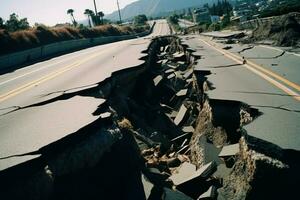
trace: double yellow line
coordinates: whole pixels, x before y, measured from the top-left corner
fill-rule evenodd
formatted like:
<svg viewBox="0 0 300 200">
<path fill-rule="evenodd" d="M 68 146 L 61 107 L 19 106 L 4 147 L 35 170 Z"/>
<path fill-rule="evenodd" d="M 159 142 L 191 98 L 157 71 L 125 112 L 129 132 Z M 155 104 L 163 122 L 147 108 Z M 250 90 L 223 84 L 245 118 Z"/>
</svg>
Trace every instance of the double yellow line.
<svg viewBox="0 0 300 200">
<path fill-rule="evenodd" d="M 59 69 L 60 70 L 55 71 L 40 78 L 36 80 L 30 82 L 17 88 L 6 93 L 0 96 L 0 102 L 2 102 L 17 95 L 30 89 L 40 84 L 55 78 L 64 73 L 71 70 L 96 57 L 104 53 L 104 51 L 101 51 L 90 56 L 77 62 L 71 64 Z"/>
<path fill-rule="evenodd" d="M 294 83 L 283 77 L 251 61 L 247 60 L 247 62 L 244 66 L 249 70 L 253 72 L 258 75 L 272 84 L 297 100 L 300 101 L 300 94 L 287 87 L 288 86 L 294 89 L 298 91 L 300 91 L 300 87 L 298 84 Z M 243 64 L 243 58 L 223 49 L 222 48 L 217 46 L 216 43 L 209 42 L 202 39 L 200 39 L 202 42 L 209 46 L 213 48 L 227 57 L 237 62 L 237 63 L 241 63 Z M 286 86 L 281 83 L 288 85 Z M 279 82 L 278 81 L 278 80 L 282 82 L 282 83 Z"/>
</svg>

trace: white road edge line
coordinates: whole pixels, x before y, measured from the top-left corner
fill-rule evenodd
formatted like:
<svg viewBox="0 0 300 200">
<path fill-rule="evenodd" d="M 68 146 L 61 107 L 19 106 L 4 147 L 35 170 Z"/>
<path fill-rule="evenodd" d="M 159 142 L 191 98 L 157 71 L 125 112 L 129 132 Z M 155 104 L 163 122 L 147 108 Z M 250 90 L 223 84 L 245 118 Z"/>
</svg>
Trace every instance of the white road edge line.
<svg viewBox="0 0 300 200">
<path fill-rule="evenodd" d="M 71 57 L 67 58 L 64 60 L 62 60 L 58 62 L 49 64 L 45 66 L 34 70 L 26 73 L 22 75 L 18 76 L 8 80 L 1 82 L 0 85 L 1 86 L 18 79 L 32 74 L 36 72 L 38 72 L 42 70 L 50 67 L 54 65 L 60 64 L 64 62 L 69 61 L 80 56 L 83 56 L 87 54 L 92 54 L 100 50 L 96 50 L 89 52 L 85 52 L 79 55 L 75 55 Z M 38 63 L 36 64 L 40 64 L 42 63 Z M 109 47 L 112 48 L 114 47 Z M 108 49 L 103 49 L 106 50 Z"/>
</svg>

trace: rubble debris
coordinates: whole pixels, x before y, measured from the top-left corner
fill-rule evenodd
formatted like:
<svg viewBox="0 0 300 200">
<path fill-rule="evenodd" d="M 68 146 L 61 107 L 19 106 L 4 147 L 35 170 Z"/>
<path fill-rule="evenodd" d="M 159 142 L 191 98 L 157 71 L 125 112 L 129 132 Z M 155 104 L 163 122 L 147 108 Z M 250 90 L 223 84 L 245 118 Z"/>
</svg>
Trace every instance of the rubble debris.
<svg viewBox="0 0 300 200">
<path fill-rule="evenodd" d="M 184 89 L 180 90 L 180 91 L 176 93 L 176 96 L 180 97 L 181 96 L 186 96 L 188 91 L 188 89 Z"/>
<path fill-rule="evenodd" d="M 169 116 L 168 117 L 173 120 L 175 119 L 178 114 L 178 112 L 176 111 L 172 111 L 172 113 L 167 115 Z"/>
<path fill-rule="evenodd" d="M 183 147 L 187 144 L 188 140 L 189 139 L 185 139 L 180 147 Z"/>
<path fill-rule="evenodd" d="M 166 65 L 170 68 L 175 70 L 176 68 L 177 70 L 177 66 L 175 65 L 173 65 L 169 63 Z"/>
<path fill-rule="evenodd" d="M 192 174 L 196 172 L 196 166 L 190 163 L 185 162 L 185 163 L 182 164 L 178 170 L 178 172 L 177 173 L 172 175 L 169 179 L 175 184 L 173 185 L 178 185 L 182 183 L 186 178 L 192 176 Z"/>
<path fill-rule="evenodd" d="M 193 69 L 191 69 L 187 71 L 183 76 L 183 77 L 185 80 L 191 77 L 193 73 Z"/>
<path fill-rule="evenodd" d="M 167 78 L 167 79 L 171 79 L 175 77 L 176 75 L 174 73 L 170 74 Z"/>
<path fill-rule="evenodd" d="M 153 79 L 154 85 L 156 86 L 160 83 L 163 78 L 163 76 L 159 75 Z"/>
<path fill-rule="evenodd" d="M 186 173 L 184 175 L 182 172 L 182 176 L 179 172 L 175 177 L 170 177 L 176 187 L 176 189 L 191 197 L 196 199 L 197 198 L 203 193 L 207 190 L 210 183 L 206 181 L 216 170 L 217 166 L 215 162 L 210 162 L 202 167 L 196 171 L 192 169 L 191 171 L 187 172 L 186 172 L 186 168 L 187 170 L 189 166 L 186 167 L 181 170 L 182 171 Z M 191 166 L 189 167 L 191 168 L 195 168 Z"/>
<path fill-rule="evenodd" d="M 171 141 L 174 142 L 177 140 L 181 139 L 189 135 L 191 135 L 191 132 L 186 132 L 188 133 L 185 133 L 177 137 L 172 139 Z"/>
<path fill-rule="evenodd" d="M 165 71 L 166 74 L 175 72 L 175 70 L 173 69 L 169 69 Z"/>
<path fill-rule="evenodd" d="M 154 187 L 154 185 L 149 181 L 147 179 L 144 174 L 141 175 L 142 179 L 142 182 L 144 190 L 144 192 L 146 200 L 148 200 L 151 194 Z"/>
<path fill-rule="evenodd" d="M 110 118 L 112 115 L 112 113 L 108 112 L 104 112 L 106 113 L 103 113 L 98 116 L 101 116 L 99 117 L 103 119 Z"/>
<path fill-rule="evenodd" d="M 182 147 L 181 147 L 180 151 L 179 149 L 177 153 L 179 154 L 180 153 L 184 151 L 184 150 L 188 150 L 185 152 L 188 152 L 189 146 L 190 145 L 186 145 Z"/>
<path fill-rule="evenodd" d="M 196 130 L 191 126 L 186 126 L 182 128 L 182 131 L 186 133 L 192 133 Z"/>
<path fill-rule="evenodd" d="M 182 121 L 184 118 L 188 110 L 185 106 L 184 104 L 182 105 L 181 105 L 180 109 L 174 121 L 175 125 L 179 125 Z"/>
<path fill-rule="evenodd" d="M 184 62 L 186 61 L 186 56 L 184 52 L 177 52 L 172 55 L 173 56 L 173 60 L 175 61 Z"/>
<path fill-rule="evenodd" d="M 189 163 L 187 163 L 181 166 L 177 174 L 172 175 L 170 178 L 173 181 L 174 185 L 178 186 L 193 180 L 199 178 L 206 179 L 216 171 L 216 168 L 217 166 L 215 162 L 211 162 L 200 168 L 201 169 L 196 170 L 196 166 Z"/>
<path fill-rule="evenodd" d="M 216 197 L 216 188 L 215 186 L 211 186 L 207 191 L 200 196 L 197 200 L 214 200 Z"/>
</svg>

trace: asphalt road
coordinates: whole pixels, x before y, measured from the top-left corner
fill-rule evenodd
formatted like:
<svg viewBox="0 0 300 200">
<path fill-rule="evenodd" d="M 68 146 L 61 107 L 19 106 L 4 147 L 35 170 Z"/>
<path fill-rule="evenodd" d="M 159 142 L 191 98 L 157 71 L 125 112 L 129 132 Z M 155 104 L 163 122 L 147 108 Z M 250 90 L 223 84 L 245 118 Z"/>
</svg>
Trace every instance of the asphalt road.
<svg viewBox="0 0 300 200">
<path fill-rule="evenodd" d="M 248 134 L 275 144 L 286 149 L 291 149 L 300 150 L 300 86 L 299 88 L 300 81 L 299 77 L 300 71 L 299 65 L 300 59 L 298 55 L 287 53 L 281 56 L 282 52 L 270 47 L 257 46 L 248 50 L 241 52 L 246 46 L 234 45 L 226 45 L 215 42 L 206 37 L 192 35 L 183 37 L 183 41 L 196 50 L 195 54 L 201 55 L 203 57 L 198 62 L 196 70 L 208 70 L 212 73 L 208 77 L 208 81 L 210 81 L 215 89 L 210 90 L 208 93 L 210 99 L 234 100 L 243 102 L 260 111 L 262 115 L 252 122 L 244 127 Z M 248 62 L 244 65 L 242 62 L 243 55 Z M 231 49 L 223 50 L 227 46 L 231 46 Z"/>
<path fill-rule="evenodd" d="M 151 37 L 162 35 L 171 34 L 166 21 L 161 20 L 156 23 L 152 34 L 143 38 L 133 39 L 94 47 L 61 56 L 28 66 L 10 73 L 5 74 L 0 76 L 0 170 L 2 170 L 38 156 L 26 156 L 6 158 L 10 156 L 22 154 L 35 151 L 42 147 L 60 139 L 88 124 L 100 117 L 91 114 L 106 100 L 92 97 L 86 97 L 76 96 L 67 100 L 58 101 L 41 106 L 36 106 L 11 112 L 19 107 L 23 107 L 48 100 L 65 93 L 71 92 L 93 86 L 98 83 L 111 76 L 112 72 L 127 68 L 138 66 L 145 61 L 139 59 L 145 55 L 141 52 L 146 50 L 151 41 Z"/>
</svg>

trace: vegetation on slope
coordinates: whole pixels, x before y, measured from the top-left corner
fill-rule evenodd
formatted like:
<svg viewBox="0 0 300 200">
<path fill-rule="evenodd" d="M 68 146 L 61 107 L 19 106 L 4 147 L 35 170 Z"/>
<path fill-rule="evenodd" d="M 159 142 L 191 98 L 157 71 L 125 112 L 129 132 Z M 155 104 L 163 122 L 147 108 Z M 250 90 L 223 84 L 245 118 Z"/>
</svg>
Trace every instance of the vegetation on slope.
<svg viewBox="0 0 300 200">
<path fill-rule="evenodd" d="M 97 26 L 90 28 L 84 26 L 80 26 L 74 27 L 70 25 L 66 25 L 58 27 L 48 27 L 44 25 L 37 25 L 36 27 L 30 28 L 26 18 L 19 20 L 15 14 L 5 23 L 0 24 L 0 55 L 2 55 L 33 48 L 52 43 L 57 42 L 75 39 L 89 38 L 93 38 L 105 36 L 115 36 L 126 35 L 143 32 L 149 29 L 149 26 L 145 24 L 132 26 L 126 25 L 114 25 L 108 24 Z"/>
</svg>

